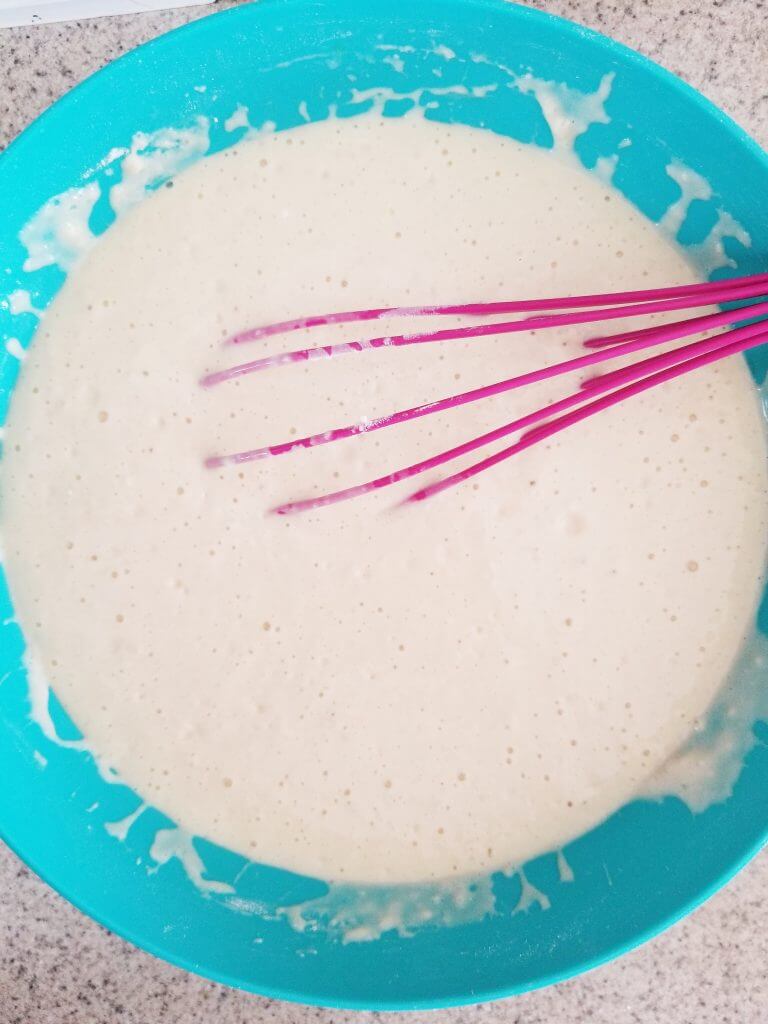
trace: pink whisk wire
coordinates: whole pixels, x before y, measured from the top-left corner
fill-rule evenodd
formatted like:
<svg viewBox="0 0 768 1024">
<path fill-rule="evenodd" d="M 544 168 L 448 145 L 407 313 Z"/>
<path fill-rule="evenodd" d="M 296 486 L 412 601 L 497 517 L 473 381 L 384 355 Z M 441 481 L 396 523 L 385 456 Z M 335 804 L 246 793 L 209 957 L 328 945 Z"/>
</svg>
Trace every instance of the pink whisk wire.
<svg viewBox="0 0 768 1024">
<path fill-rule="evenodd" d="M 692 362 L 684 357 L 686 353 L 691 356 L 712 354 L 714 359 L 723 358 L 733 352 L 725 352 L 724 337 L 736 338 L 737 352 L 764 343 L 768 335 L 766 324 L 754 325 L 688 345 L 680 349 L 644 360 L 616 372 L 622 378 L 614 382 L 610 373 L 590 379 L 588 390 L 581 389 L 544 407 L 537 409 L 495 429 L 438 454 L 361 484 L 318 496 L 282 504 L 272 509 L 274 513 L 283 515 L 314 510 L 367 494 L 439 467 L 464 455 L 582 404 L 595 394 L 612 391 L 616 384 L 631 381 L 656 368 L 661 369 L 681 363 Z M 470 477 L 456 476 L 447 478 L 456 484 Z M 484 468 L 490 468 L 496 462 L 483 462 Z M 437 494 L 445 487 L 429 492 Z M 404 501 L 421 499 L 411 496 Z M 510 456 L 517 453 L 517 449 L 509 452 Z M 605 407 L 601 405 L 591 415 Z M 655 382 L 662 383 L 669 377 Z M 532 441 L 523 447 L 531 447 Z"/>
<path fill-rule="evenodd" d="M 336 441 L 450 409 L 686 337 L 747 320 L 754 321 L 581 381 L 578 391 L 433 456 L 354 486 L 280 505 L 271 511 L 283 515 L 312 510 L 370 493 L 435 468 L 510 435 L 525 431 L 515 443 L 460 471 L 421 488 L 406 498 L 404 503 L 425 500 L 622 401 L 700 367 L 767 342 L 768 321 L 754 318 L 768 315 L 768 300 L 668 323 L 587 339 L 584 354 L 520 375 L 386 415 L 267 446 L 207 458 L 206 465 L 211 468 L 243 463 Z M 337 354 L 410 344 L 473 338 L 661 313 L 719 302 L 760 299 L 768 294 L 768 273 L 702 284 L 559 298 L 440 306 L 392 307 L 336 313 L 285 321 L 246 331 L 228 340 L 231 344 L 331 323 L 359 322 L 393 316 L 460 315 L 478 316 L 520 311 L 576 310 L 512 321 L 393 336 L 302 349 L 269 356 L 207 375 L 200 383 L 206 388 L 269 367 Z"/>
<path fill-rule="evenodd" d="M 385 307 L 321 314 L 291 319 L 243 330 L 226 338 L 224 345 L 236 345 L 259 340 L 276 335 L 323 326 L 406 317 L 410 318 L 442 315 L 485 316 L 518 312 L 527 312 L 639 302 L 666 297 L 670 298 L 685 295 L 704 296 L 711 291 L 751 284 L 768 283 L 768 273 L 730 278 L 713 282 L 704 282 L 661 288 L 575 296 L 546 297 L 527 300 L 501 301 L 478 303 Z"/>
<path fill-rule="evenodd" d="M 206 460 L 206 465 L 211 468 L 254 461 L 267 457 L 287 454 L 295 450 L 319 446 L 388 427 L 501 394 L 629 354 L 734 321 L 734 311 L 721 311 L 716 313 L 671 324 L 662 325 L 615 337 L 626 340 L 537 370 L 382 416 L 270 445 L 229 454 L 212 456 Z M 749 315 L 754 316 L 757 311 L 768 314 L 768 302 L 749 306 Z M 588 380 L 582 386 L 589 386 Z"/>
<path fill-rule="evenodd" d="M 764 330 L 743 340 L 724 345 L 682 362 L 614 391 L 590 403 L 527 432 L 514 444 L 475 464 L 412 493 L 406 498 L 404 503 L 423 501 L 463 482 L 575 424 L 623 401 L 693 370 L 764 343 L 768 338 L 768 333 Z"/>
<path fill-rule="evenodd" d="M 289 364 L 381 349 L 450 341 L 466 341 L 482 337 L 569 326 L 661 313 L 702 306 L 701 296 L 706 294 L 706 304 L 754 298 L 768 290 L 768 280 L 752 281 L 748 284 L 713 286 L 705 292 L 702 284 L 697 292 L 689 290 L 670 296 L 664 288 L 640 293 L 652 297 L 622 305 L 616 296 L 636 293 L 608 293 L 607 297 L 612 305 L 569 312 L 561 312 L 473 326 L 465 326 L 408 334 L 383 335 L 369 339 L 306 347 L 259 358 L 210 373 L 202 378 L 201 385 L 208 388 L 257 372 Z M 572 308 L 569 304 L 578 303 L 578 299 L 549 300 L 562 303 L 559 308 Z M 583 301 L 607 298 L 603 296 L 580 297 Z"/>
</svg>

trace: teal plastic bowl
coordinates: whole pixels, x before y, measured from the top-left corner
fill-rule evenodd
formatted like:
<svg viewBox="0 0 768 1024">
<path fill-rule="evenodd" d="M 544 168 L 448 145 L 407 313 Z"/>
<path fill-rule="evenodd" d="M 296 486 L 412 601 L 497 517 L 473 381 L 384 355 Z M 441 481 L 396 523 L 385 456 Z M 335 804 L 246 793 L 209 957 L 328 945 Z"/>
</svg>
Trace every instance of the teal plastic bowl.
<svg viewBox="0 0 768 1024">
<path fill-rule="evenodd" d="M 62 894 L 108 928 L 166 960 L 220 981 L 271 996 L 341 1007 L 394 1008 L 436 1007 L 504 996 L 545 985 L 595 966 L 657 933 L 710 895 L 759 849 L 768 835 L 768 742 L 754 744 L 730 798 L 695 816 L 677 799 L 632 802 L 565 850 L 574 878 L 563 881 L 554 852 L 525 865 L 525 877 L 497 875 L 476 883 L 489 912 L 467 915 L 462 924 L 416 926 L 408 936 L 389 930 L 371 942 L 344 942 L 333 922 L 320 917 L 314 930 L 297 931 L 277 909 L 324 896 L 325 883 L 257 864 L 197 838 L 176 857 L 156 844 L 157 831 L 172 825 L 151 809 L 123 827 L 105 827 L 131 813 L 140 799 L 123 785 L 104 780 L 88 751 L 78 748 L 76 725 L 24 670 L 24 642 L 4 583 L 0 595 L 0 832 L 21 857 Z M 751 248 L 725 237 L 724 252 L 738 272 L 768 271 L 768 159 L 737 126 L 680 81 L 624 47 L 567 22 L 497 0 L 265 0 L 201 20 L 130 53 L 81 85 L 38 120 L 0 157 L 0 330 L 27 345 L 39 321 L 27 307 L 45 308 L 65 278 L 55 267 L 24 272 L 19 230 L 50 197 L 90 180 L 113 185 L 117 165 L 103 162 L 112 148 L 129 145 L 133 134 L 210 119 L 212 152 L 232 144 L 243 134 L 224 123 L 241 103 L 257 126 L 271 121 L 278 130 L 330 116 L 357 116 L 373 103 L 369 89 L 388 88 L 401 96 L 386 103 L 384 113 L 396 117 L 417 102 L 431 119 L 476 125 L 546 149 L 554 142 L 535 97 L 510 86 L 510 75 L 527 71 L 583 94 L 596 91 L 605 74 L 614 74 L 604 123 L 594 123 L 576 142 L 577 157 L 589 168 L 602 156 L 619 155 L 613 182 L 647 217 L 657 221 L 681 193 L 665 169 L 673 158 L 701 173 L 712 185 L 712 198 L 691 203 L 678 237 L 693 249 L 709 232 L 723 207 L 750 232 Z M 0 364 L 0 421 L 4 418 L 20 363 L 3 349 Z M 108 229 L 112 215 L 106 203 L 97 203 L 90 222 L 96 234 Z M 758 353 L 750 364 L 761 384 L 766 362 Z M 345 899 L 378 899 L 382 893 L 349 891 Z M 768 605 L 764 602 L 758 626 L 768 626 Z"/>
</svg>

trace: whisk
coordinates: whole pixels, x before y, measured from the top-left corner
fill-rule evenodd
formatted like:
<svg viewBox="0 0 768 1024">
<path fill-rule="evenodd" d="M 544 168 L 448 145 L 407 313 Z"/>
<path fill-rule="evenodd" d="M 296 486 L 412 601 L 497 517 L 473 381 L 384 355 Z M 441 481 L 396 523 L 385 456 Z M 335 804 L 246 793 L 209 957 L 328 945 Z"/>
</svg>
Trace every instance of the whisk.
<svg viewBox="0 0 768 1024">
<path fill-rule="evenodd" d="M 410 493 L 404 502 L 419 502 L 468 480 L 556 434 L 616 404 L 698 368 L 758 346 L 768 340 L 768 300 L 768 272 L 711 282 L 643 290 L 526 300 L 444 305 L 372 308 L 305 317 L 248 329 L 228 338 L 224 345 L 233 346 L 309 328 L 410 317 L 462 316 L 477 319 L 514 313 L 515 319 L 406 334 L 390 334 L 363 340 L 300 348 L 234 365 L 203 377 L 201 385 L 210 388 L 253 373 L 285 365 L 388 348 L 444 342 L 578 325 L 586 325 L 726 303 L 728 308 L 681 320 L 589 337 L 583 343 L 585 353 L 536 370 L 385 415 L 262 447 L 207 458 L 209 469 L 237 465 L 335 441 L 416 419 L 692 336 L 707 333 L 705 337 L 583 380 L 577 390 L 558 400 L 421 461 L 344 489 L 279 505 L 271 511 L 283 515 L 312 510 L 359 497 L 436 468 L 511 435 L 520 435 L 512 444 L 471 465 Z"/>
</svg>

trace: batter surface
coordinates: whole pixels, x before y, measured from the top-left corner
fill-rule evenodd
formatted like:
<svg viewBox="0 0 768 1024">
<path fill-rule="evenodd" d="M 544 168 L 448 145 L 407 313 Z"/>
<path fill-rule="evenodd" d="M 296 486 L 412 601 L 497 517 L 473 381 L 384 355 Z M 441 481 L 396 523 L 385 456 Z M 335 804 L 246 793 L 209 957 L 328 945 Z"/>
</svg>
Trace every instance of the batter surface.
<svg viewBox="0 0 768 1024">
<path fill-rule="evenodd" d="M 406 882 L 517 864 L 590 828 L 628 799 L 700 723 L 750 628 L 764 559 L 766 471 L 761 412 L 743 362 L 735 359 L 674 382 L 586 422 L 430 503 L 392 507 L 412 486 L 290 519 L 265 514 L 276 503 L 356 483 L 441 450 L 573 389 L 571 377 L 378 433 L 241 467 L 204 469 L 205 456 L 284 440 L 478 386 L 575 353 L 584 331 L 385 350 L 269 371 L 205 391 L 197 385 L 202 374 L 285 347 L 279 338 L 239 349 L 220 347 L 223 337 L 251 325 L 332 309 L 544 295 L 669 284 L 692 279 L 681 254 L 613 190 L 548 153 L 472 129 L 368 115 L 249 140 L 192 167 L 120 219 L 73 272 L 42 322 L 12 400 L 2 471 L 2 527 L 12 596 L 31 651 L 84 736 L 142 796 L 189 829 L 264 862 L 333 880 Z M 355 327 L 313 332 L 312 341 L 365 336 Z"/>
</svg>

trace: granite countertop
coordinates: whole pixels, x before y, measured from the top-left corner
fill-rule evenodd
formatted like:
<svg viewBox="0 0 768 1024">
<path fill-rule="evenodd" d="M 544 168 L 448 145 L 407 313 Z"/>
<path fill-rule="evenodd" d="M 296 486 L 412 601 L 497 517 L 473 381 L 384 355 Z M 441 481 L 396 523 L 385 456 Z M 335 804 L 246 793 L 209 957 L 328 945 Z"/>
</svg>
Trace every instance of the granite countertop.
<svg viewBox="0 0 768 1024">
<path fill-rule="evenodd" d="M 91 922 L 43 884 L 0 843 L 0 1024 L 204 1024 L 215 1019 L 218 1024 L 291 1024 L 363 1022 L 391 1016 L 320 1010 L 265 1000 L 213 984 L 173 968 L 132 947 Z M 764 852 L 721 892 L 682 923 L 621 960 L 575 980 L 511 1000 L 440 1013 L 440 1022 L 523 1024 L 764 1024 L 768 1018 L 768 943 L 763 894 L 768 891 L 768 852 Z M 631 0 L 541 0 L 534 5 L 586 24 L 627 43 L 675 71 L 726 110 L 764 146 L 768 147 L 768 90 L 757 70 L 768 66 L 767 4 L 758 0 Z M 218 9 L 235 6 L 238 0 L 219 0 L 216 6 L 47 26 L 0 30 L 0 147 L 5 145 L 35 116 L 86 75 L 136 45 L 179 24 Z M 399 1015 L 410 1024 L 438 1020 L 433 1014 Z"/>
</svg>

